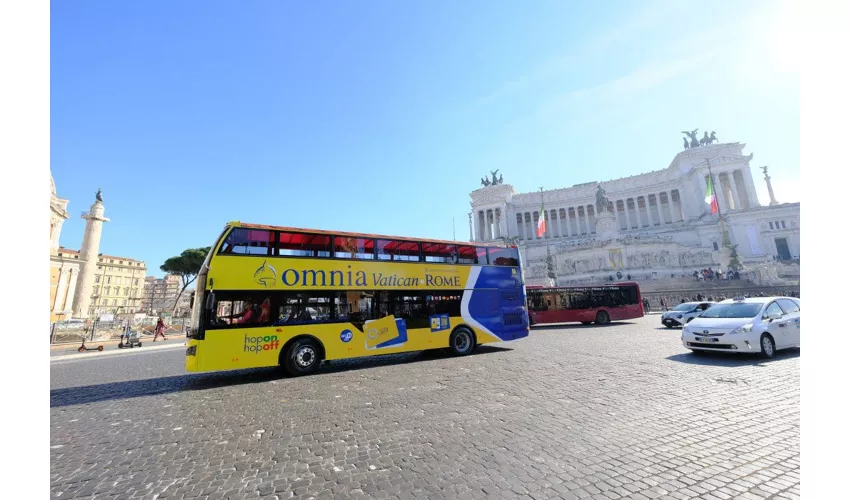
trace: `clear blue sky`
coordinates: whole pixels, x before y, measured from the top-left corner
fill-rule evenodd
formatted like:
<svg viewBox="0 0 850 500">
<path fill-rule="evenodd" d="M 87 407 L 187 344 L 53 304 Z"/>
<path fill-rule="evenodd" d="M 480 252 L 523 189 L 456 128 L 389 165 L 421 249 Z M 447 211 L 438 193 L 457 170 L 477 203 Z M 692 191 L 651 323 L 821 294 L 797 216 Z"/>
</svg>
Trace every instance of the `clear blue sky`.
<svg viewBox="0 0 850 500">
<path fill-rule="evenodd" d="M 779 201 L 799 201 L 799 70 L 792 13 L 779 1 L 693 3 L 668 1 L 544 2 L 394 2 L 162 1 L 124 2 L 84 0 L 51 3 L 51 169 L 60 196 L 71 200 L 60 244 L 79 249 L 85 222 L 79 218 L 102 187 L 108 218 L 100 251 L 145 260 L 152 275 L 166 258 L 187 248 L 210 245 L 227 220 L 451 239 L 454 216 L 458 239 L 468 238 L 469 192 L 479 187 L 479 178 L 496 168 L 518 192 L 610 179 L 667 167 L 682 145 L 681 129 L 715 130 L 721 142 L 744 141 L 755 155 L 753 166 L 769 165 Z M 760 202 L 767 204 L 766 190 L 757 175 Z"/>
</svg>

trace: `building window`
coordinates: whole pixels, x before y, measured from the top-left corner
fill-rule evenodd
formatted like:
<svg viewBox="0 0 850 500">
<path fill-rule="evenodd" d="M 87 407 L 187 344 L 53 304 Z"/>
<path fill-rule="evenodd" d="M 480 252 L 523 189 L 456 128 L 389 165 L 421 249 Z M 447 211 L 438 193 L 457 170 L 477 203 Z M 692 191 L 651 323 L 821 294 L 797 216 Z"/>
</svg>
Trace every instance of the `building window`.
<svg viewBox="0 0 850 500">
<path fill-rule="evenodd" d="M 106 282 L 107 284 L 111 284 L 111 276 L 107 276 L 106 278 Z"/>
<path fill-rule="evenodd" d="M 123 264 L 122 265 L 125 263 L 123 262 L 125 261 L 121 260 L 120 259 L 119 264 Z"/>
<path fill-rule="evenodd" d="M 98 295 L 99 289 L 100 288 L 96 286 L 94 287 L 93 288 L 93 295 Z"/>
<path fill-rule="evenodd" d="M 104 287 L 104 296 L 108 296 L 110 294 L 111 288 L 109 287 Z"/>
<path fill-rule="evenodd" d="M 124 295 L 129 295 L 129 289 L 130 288 L 126 287 L 124 289 Z"/>
<path fill-rule="evenodd" d="M 101 279 L 101 275 L 100 277 L 99 275 L 95 277 L 95 283 L 100 283 Z"/>
<path fill-rule="evenodd" d="M 769 226 L 772 231 L 774 228 L 774 224 L 771 220 L 771 222 L 769 222 Z"/>
<path fill-rule="evenodd" d="M 785 221 L 784 220 L 782 221 L 781 222 L 782 229 L 786 229 Z"/>
<path fill-rule="evenodd" d="M 717 242 L 713 242 L 713 248 L 716 252 L 717 251 L 719 250 L 719 247 Z"/>
<path fill-rule="evenodd" d="M 134 279 L 134 286 L 138 286 L 139 284 L 139 279 Z"/>
<path fill-rule="evenodd" d="M 110 259 L 109 262 L 110 263 L 114 263 L 114 260 Z"/>
</svg>

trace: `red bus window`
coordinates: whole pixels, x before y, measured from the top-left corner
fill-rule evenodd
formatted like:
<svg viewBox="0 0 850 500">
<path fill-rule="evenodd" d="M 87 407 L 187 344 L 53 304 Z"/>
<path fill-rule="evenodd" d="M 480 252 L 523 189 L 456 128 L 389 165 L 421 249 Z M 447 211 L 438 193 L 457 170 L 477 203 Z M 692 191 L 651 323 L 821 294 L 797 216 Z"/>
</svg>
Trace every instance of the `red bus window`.
<svg viewBox="0 0 850 500">
<path fill-rule="evenodd" d="M 416 262 L 420 261 L 420 246 L 418 242 L 412 242 L 393 240 L 376 240 L 377 246 L 377 254 L 379 260 L 388 260 L 399 261 Z"/>
<path fill-rule="evenodd" d="M 272 231 L 241 228 L 233 228 L 218 253 L 222 254 L 253 255 L 265 255 L 269 256 L 274 255 L 274 234 Z"/>
<path fill-rule="evenodd" d="M 442 263 L 455 263 L 457 255 L 457 247 L 454 245 L 435 243 L 422 243 L 422 255 L 425 262 Z"/>
<path fill-rule="evenodd" d="M 463 246 L 458 246 L 458 252 L 459 256 L 458 263 L 467 264 L 487 264 L 487 248 L 483 247 Z"/>
<path fill-rule="evenodd" d="M 278 255 L 283 256 L 318 257 L 330 257 L 331 253 L 331 236 L 327 235 L 308 234 L 300 233 L 280 232 L 278 236 Z"/>
<path fill-rule="evenodd" d="M 374 245 L 375 241 L 371 239 L 363 238 L 334 236 L 334 257 L 339 258 L 348 258 L 370 260 L 375 259 Z"/>
</svg>

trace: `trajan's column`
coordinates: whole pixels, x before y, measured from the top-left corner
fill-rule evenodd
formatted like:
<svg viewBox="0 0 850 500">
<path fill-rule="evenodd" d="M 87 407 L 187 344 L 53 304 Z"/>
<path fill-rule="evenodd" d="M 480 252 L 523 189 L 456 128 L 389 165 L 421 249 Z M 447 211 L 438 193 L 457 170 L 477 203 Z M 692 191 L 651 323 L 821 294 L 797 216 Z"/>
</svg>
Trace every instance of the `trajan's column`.
<svg viewBox="0 0 850 500">
<path fill-rule="evenodd" d="M 80 252 L 81 267 L 78 282 L 78 293 L 74 296 L 73 309 L 73 318 L 88 318 L 95 276 L 97 270 L 99 249 L 103 222 L 109 222 L 108 218 L 104 217 L 104 207 L 100 188 L 96 194 L 96 200 L 90 209 L 90 213 L 81 215 L 87 222 Z"/>
</svg>

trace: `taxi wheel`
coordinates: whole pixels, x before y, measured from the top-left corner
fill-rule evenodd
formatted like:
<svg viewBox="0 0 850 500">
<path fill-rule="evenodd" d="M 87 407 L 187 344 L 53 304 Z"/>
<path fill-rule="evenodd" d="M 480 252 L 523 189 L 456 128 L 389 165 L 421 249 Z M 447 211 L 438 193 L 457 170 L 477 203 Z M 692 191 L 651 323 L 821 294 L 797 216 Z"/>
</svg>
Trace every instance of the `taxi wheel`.
<svg viewBox="0 0 850 500">
<path fill-rule="evenodd" d="M 769 336 L 771 335 L 763 334 L 760 340 L 761 348 L 761 356 L 768 359 L 774 357 L 776 349 L 774 340 Z"/>
<path fill-rule="evenodd" d="M 476 341 L 474 333 L 466 327 L 459 327 L 452 332 L 449 339 L 449 349 L 451 353 L 457 356 L 467 355 L 473 352 L 476 345 Z"/>
<path fill-rule="evenodd" d="M 669 324 L 665 324 L 666 328 L 671 329 L 673 328 L 673 326 Z"/>
<path fill-rule="evenodd" d="M 285 354 L 282 363 L 287 373 L 292 376 L 297 376 L 310 374 L 316 371 L 319 367 L 321 363 L 320 348 L 316 341 L 304 338 L 293 342 Z"/>
</svg>

